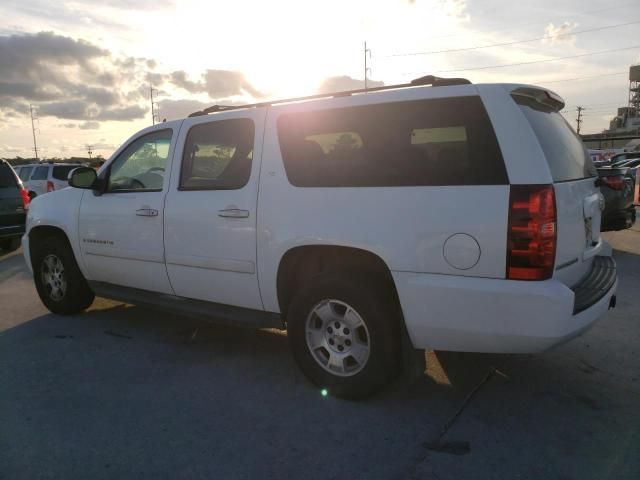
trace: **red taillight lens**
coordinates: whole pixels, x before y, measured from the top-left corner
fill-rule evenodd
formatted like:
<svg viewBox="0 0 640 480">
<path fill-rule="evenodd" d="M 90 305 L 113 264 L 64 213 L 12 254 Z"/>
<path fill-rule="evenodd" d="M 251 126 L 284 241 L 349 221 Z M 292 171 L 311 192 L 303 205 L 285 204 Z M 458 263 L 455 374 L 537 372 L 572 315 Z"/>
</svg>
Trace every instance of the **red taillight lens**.
<svg viewBox="0 0 640 480">
<path fill-rule="evenodd" d="M 55 187 L 52 181 L 47 181 L 47 192 L 51 192 L 55 190 Z"/>
<path fill-rule="evenodd" d="M 519 280 L 542 280 L 551 278 L 554 268 L 556 245 L 556 210 L 554 190 L 552 185 L 511 185 L 507 248 L 507 262 L 506 275 L 508 279 Z"/>
<path fill-rule="evenodd" d="M 29 207 L 30 202 L 30 198 L 27 190 L 23 188 L 20 190 L 20 194 L 22 199 L 24 209 L 27 210 Z"/>
<path fill-rule="evenodd" d="M 614 177 L 601 177 L 603 184 L 610 188 L 614 190 L 623 190 L 624 188 L 624 177 L 622 176 L 616 176 Z"/>
</svg>

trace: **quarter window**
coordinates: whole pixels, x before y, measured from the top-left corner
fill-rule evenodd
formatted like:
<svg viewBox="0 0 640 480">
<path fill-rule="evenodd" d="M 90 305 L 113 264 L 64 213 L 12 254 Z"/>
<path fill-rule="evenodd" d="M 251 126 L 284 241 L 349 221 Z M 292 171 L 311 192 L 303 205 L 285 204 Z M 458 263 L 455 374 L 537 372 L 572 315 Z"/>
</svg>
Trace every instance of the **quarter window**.
<svg viewBox="0 0 640 480">
<path fill-rule="evenodd" d="M 49 168 L 48 166 L 41 166 L 36 168 L 31 179 L 32 180 L 46 180 L 48 176 L 48 172 Z"/>
<path fill-rule="evenodd" d="M 242 188 L 249 180 L 253 155 L 254 137 L 255 128 L 252 119 L 228 119 L 196 125 L 190 129 L 186 139 L 181 168 L 180 190 L 194 190 L 237 189 Z"/>
<path fill-rule="evenodd" d="M 20 171 L 19 176 L 22 181 L 27 181 L 33 169 L 33 167 L 22 167 L 22 169 Z"/>
<path fill-rule="evenodd" d="M 107 191 L 111 192 L 124 191 L 160 191 L 163 187 L 165 176 L 165 172 L 172 134 L 172 130 L 166 129 L 145 135 L 133 141 L 111 164 Z"/>
<path fill-rule="evenodd" d="M 352 187 L 458 185 L 507 185 L 508 180 L 501 153 L 491 123 L 479 97 L 471 96 L 373 105 L 285 114 L 278 119 L 278 134 L 287 177 L 292 184 L 301 187 Z"/>
</svg>

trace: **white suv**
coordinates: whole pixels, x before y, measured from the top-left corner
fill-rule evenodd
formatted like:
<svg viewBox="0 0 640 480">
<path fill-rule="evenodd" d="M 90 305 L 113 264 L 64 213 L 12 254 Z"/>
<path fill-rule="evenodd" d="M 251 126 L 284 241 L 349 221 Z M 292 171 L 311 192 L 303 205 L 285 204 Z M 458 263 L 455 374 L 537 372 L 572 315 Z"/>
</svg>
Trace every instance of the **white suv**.
<svg viewBox="0 0 640 480">
<path fill-rule="evenodd" d="M 44 163 L 29 164 L 16 167 L 15 170 L 21 179 L 25 187 L 28 190 L 31 200 L 37 196 L 67 187 L 68 183 L 67 179 L 69 172 L 83 165 L 79 163 L 64 163 L 42 162 Z"/>
<path fill-rule="evenodd" d="M 23 245 L 41 300 L 54 313 L 75 314 L 89 306 L 97 295 L 243 325 L 287 328 L 293 353 L 301 369 L 312 381 L 340 397 L 363 397 L 379 389 L 398 373 L 404 345 L 443 350 L 482 352 L 539 352 L 580 334 L 614 305 L 617 277 L 611 250 L 600 237 L 602 198 L 595 183 L 597 174 L 579 138 L 559 113 L 564 103 L 555 93 L 533 86 L 497 84 L 474 85 L 465 80 L 426 77 L 410 84 L 240 107 L 213 107 L 178 121 L 158 124 L 133 135 L 97 173 L 85 167 L 71 173 L 70 188 L 36 199 L 29 210 Z"/>
</svg>

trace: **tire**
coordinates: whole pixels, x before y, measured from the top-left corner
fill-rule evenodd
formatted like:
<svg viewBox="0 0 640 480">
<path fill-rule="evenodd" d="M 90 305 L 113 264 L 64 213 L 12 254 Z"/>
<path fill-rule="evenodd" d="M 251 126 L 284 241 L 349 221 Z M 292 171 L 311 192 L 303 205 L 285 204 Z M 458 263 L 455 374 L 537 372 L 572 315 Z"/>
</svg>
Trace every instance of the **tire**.
<svg viewBox="0 0 640 480">
<path fill-rule="evenodd" d="M 44 305 L 53 313 L 68 315 L 80 313 L 90 306 L 94 299 L 94 294 L 88 285 L 78 266 L 72 251 L 66 239 L 59 236 L 51 236 L 44 239 L 39 245 L 35 245 L 33 257 L 33 266 L 35 285 L 40 298 Z"/>
<path fill-rule="evenodd" d="M 11 252 L 16 250 L 20 247 L 21 243 L 20 238 L 12 238 L 10 239 L 6 239 L 1 241 L 0 244 L 0 248 L 6 252 Z"/>
<path fill-rule="evenodd" d="M 310 381 L 337 397 L 351 399 L 362 399 L 376 393 L 389 383 L 398 373 L 400 365 L 400 318 L 399 309 L 389 288 L 363 275 L 325 273 L 315 277 L 295 295 L 289 309 L 287 318 L 289 343 L 298 366 Z"/>
</svg>

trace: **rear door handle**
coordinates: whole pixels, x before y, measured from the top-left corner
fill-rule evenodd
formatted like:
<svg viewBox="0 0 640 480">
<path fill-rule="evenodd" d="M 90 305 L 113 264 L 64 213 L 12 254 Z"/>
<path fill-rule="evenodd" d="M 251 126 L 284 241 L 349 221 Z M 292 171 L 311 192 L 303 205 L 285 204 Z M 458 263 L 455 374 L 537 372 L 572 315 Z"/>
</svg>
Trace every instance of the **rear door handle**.
<svg viewBox="0 0 640 480">
<path fill-rule="evenodd" d="M 158 210 L 154 209 L 151 208 L 147 206 L 143 206 L 142 208 L 136 210 L 136 215 L 139 216 L 146 216 L 153 217 L 158 216 Z"/>
<path fill-rule="evenodd" d="M 226 208 L 228 209 L 218 210 L 218 216 L 228 218 L 249 218 L 249 211 L 235 208 Z"/>
</svg>

